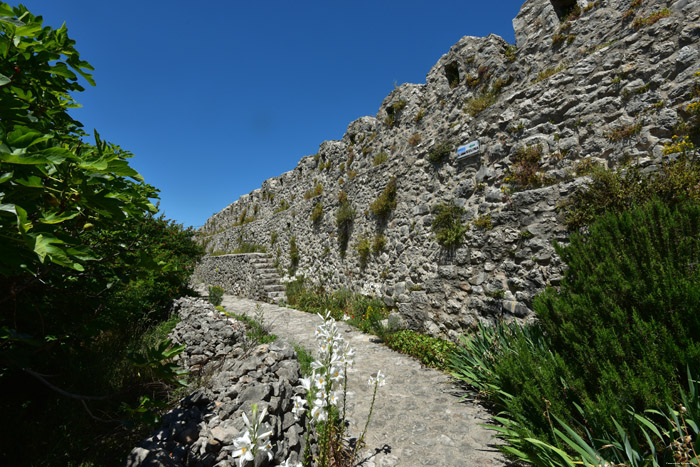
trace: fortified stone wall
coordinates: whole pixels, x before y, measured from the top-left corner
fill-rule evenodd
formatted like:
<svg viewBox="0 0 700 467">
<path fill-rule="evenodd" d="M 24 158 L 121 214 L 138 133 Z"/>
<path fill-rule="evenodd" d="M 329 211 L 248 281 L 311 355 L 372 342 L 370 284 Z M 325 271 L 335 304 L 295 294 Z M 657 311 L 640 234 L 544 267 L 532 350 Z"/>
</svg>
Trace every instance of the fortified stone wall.
<svg viewBox="0 0 700 467">
<path fill-rule="evenodd" d="M 596 163 L 615 168 L 623 163 L 646 164 L 658 161 L 691 102 L 698 99 L 700 59 L 700 1 L 620 0 L 583 1 L 527 0 L 514 20 L 515 47 L 497 36 L 463 38 L 429 70 L 425 84 L 403 84 L 388 95 L 374 117 L 363 117 L 351 123 L 341 141 L 323 141 L 317 155 L 302 157 L 294 170 L 264 181 L 261 188 L 246 195 L 211 217 L 201 229 L 199 239 L 212 252 L 228 252 L 243 242 L 262 244 L 285 271 L 290 265 L 290 243 L 294 238 L 299 254 L 299 266 L 311 280 L 329 289 L 344 287 L 378 296 L 395 307 L 412 328 L 452 338 L 481 321 L 529 317 L 532 297 L 548 285 L 558 285 L 564 268 L 553 249 L 552 240 L 565 241 L 568 235 L 556 206 L 588 180 L 580 175 Z M 466 210 L 463 220 L 469 227 L 462 244 L 452 251 L 440 247 L 431 228 L 436 204 L 453 203 Z M 480 153 L 457 160 L 454 150 L 444 162 L 431 162 L 429 157 L 443 142 L 454 147 L 478 140 Z M 354 211 L 346 254 L 340 247 L 337 215 L 344 195 Z M 397 182 L 396 207 L 383 219 L 370 209 L 392 178 Z M 357 248 L 376 240 L 379 247 L 363 267 Z M 523 169 L 533 175 L 526 184 L 516 182 Z"/>
</svg>

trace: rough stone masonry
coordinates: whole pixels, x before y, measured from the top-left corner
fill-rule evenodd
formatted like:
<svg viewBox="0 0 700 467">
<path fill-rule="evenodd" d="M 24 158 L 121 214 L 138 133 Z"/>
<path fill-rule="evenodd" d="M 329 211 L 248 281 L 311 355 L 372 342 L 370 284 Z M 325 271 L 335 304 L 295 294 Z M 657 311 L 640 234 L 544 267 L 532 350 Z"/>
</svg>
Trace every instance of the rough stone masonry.
<svg viewBox="0 0 700 467">
<path fill-rule="evenodd" d="M 295 242 L 299 264 L 309 280 L 331 290 L 344 287 L 381 297 L 388 305 L 395 305 L 408 326 L 433 335 L 454 338 L 462 331 L 495 318 L 526 319 L 531 316 L 532 296 L 547 286 L 559 284 L 563 267 L 552 246 L 552 240 L 565 241 L 568 235 L 556 207 L 588 179 L 577 175 L 595 163 L 615 168 L 624 162 L 647 165 L 660 159 L 687 107 L 697 97 L 700 63 L 700 0 L 597 0 L 527 0 L 513 22 L 517 44 L 511 45 L 498 36 L 461 38 L 428 72 L 425 84 L 402 84 L 385 98 L 375 116 L 363 117 L 351 123 L 341 141 L 323 141 L 316 155 L 302 157 L 295 169 L 264 181 L 261 188 L 241 197 L 205 222 L 198 237 L 211 253 L 229 253 L 245 242 L 263 246 L 283 270 L 291 266 L 291 243 Z M 449 252 L 436 243 L 431 227 L 435 205 L 452 202 L 466 210 L 463 221 L 469 225 L 463 244 Z M 540 186 L 515 186 L 510 178 L 519 159 L 529 151 Z M 396 206 L 385 216 L 376 216 L 371 207 L 393 177 L 397 181 Z M 352 214 L 347 251 L 340 249 L 337 218 L 344 196 Z M 454 148 L 478 140 L 479 152 L 458 160 Z M 431 162 L 430 156 L 444 142 L 453 150 L 444 162 Z M 364 267 L 357 251 L 377 242 Z"/>
</svg>

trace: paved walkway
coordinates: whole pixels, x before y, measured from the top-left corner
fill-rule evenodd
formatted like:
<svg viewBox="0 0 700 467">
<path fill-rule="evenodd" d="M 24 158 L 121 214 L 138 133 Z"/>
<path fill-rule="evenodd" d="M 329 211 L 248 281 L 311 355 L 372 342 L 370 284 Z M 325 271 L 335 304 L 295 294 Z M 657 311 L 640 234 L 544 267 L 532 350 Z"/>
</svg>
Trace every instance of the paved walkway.
<svg viewBox="0 0 700 467">
<path fill-rule="evenodd" d="M 348 373 L 348 418 L 350 422 L 350 435 L 356 437 L 360 435 L 368 414 L 372 393 L 366 381 L 380 369 L 386 376 L 386 385 L 378 390 L 375 407 L 366 438 L 366 448 L 361 457 L 367 467 L 413 466 L 432 465 L 444 467 L 458 467 L 504 466 L 506 462 L 503 457 L 494 447 L 494 433 L 478 425 L 489 421 L 489 414 L 480 405 L 467 401 L 460 401 L 461 392 L 450 382 L 449 377 L 439 371 L 424 367 L 414 359 L 374 342 L 375 336 L 367 335 L 344 323 L 338 323 L 345 339 L 356 351 L 355 365 Z M 256 304 L 262 305 L 265 324 L 269 325 L 270 331 L 285 340 L 299 344 L 308 350 L 315 350 L 314 330 L 322 322 L 318 315 L 226 295 L 222 304 L 228 312 L 252 315 Z"/>
</svg>

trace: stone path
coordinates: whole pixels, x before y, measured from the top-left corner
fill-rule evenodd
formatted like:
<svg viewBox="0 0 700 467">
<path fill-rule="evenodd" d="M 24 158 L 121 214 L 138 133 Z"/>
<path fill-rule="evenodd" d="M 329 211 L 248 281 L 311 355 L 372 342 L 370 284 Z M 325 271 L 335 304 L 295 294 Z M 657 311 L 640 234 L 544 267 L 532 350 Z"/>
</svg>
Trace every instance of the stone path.
<svg viewBox="0 0 700 467">
<path fill-rule="evenodd" d="M 473 402 L 460 400 L 462 391 L 458 390 L 443 373 L 423 366 L 412 358 L 394 351 L 374 341 L 377 337 L 365 334 L 344 323 L 338 323 L 346 341 L 356 350 L 355 366 L 348 373 L 348 418 L 350 422 L 350 436 L 357 437 L 361 433 L 369 410 L 372 394 L 366 380 L 380 369 L 386 376 L 386 386 L 379 388 L 372 418 L 366 438 L 366 448 L 361 457 L 363 466 L 376 467 L 433 465 L 446 467 L 495 466 L 506 465 L 506 461 L 494 446 L 494 432 L 477 425 L 489 422 L 489 415 L 484 408 Z M 256 304 L 262 305 L 265 324 L 269 325 L 270 331 L 285 340 L 299 344 L 309 350 L 315 349 L 314 329 L 322 322 L 318 315 L 226 295 L 222 304 L 228 312 L 252 315 Z"/>
</svg>

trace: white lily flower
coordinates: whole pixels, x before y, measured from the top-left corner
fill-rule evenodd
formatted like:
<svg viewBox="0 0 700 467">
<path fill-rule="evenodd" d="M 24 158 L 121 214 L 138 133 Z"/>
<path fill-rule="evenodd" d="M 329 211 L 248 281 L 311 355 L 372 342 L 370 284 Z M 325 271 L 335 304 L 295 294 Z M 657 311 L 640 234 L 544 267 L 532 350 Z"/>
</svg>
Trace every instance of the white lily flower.
<svg viewBox="0 0 700 467">
<path fill-rule="evenodd" d="M 308 378 L 300 378 L 299 380 L 303 389 L 304 389 L 308 392 L 310 390 L 311 386 L 311 377 L 306 377 Z"/>
<path fill-rule="evenodd" d="M 248 461 L 254 460 L 253 447 L 248 431 L 240 437 L 234 440 L 234 448 L 237 450 L 232 453 L 233 458 L 238 458 L 238 466 L 241 467 Z"/>
<path fill-rule="evenodd" d="M 380 370 L 377 373 L 377 381 L 380 387 L 385 385 L 386 381 L 385 375 L 382 374 Z"/>
<path fill-rule="evenodd" d="M 306 400 L 305 400 L 299 396 L 294 396 L 292 400 L 293 404 L 292 412 L 296 419 L 298 420 L 301 415 L 305 412 L 306 408 Z"/>
<path fill-rule="evenodd" d="M 316 422 L 325 421 L 327 418 L 327 414 L 323 407 L 322 407 L 315 405 L 314 406 L 311 411 L 311 416 L 313 421 Z"/>
</svg>

